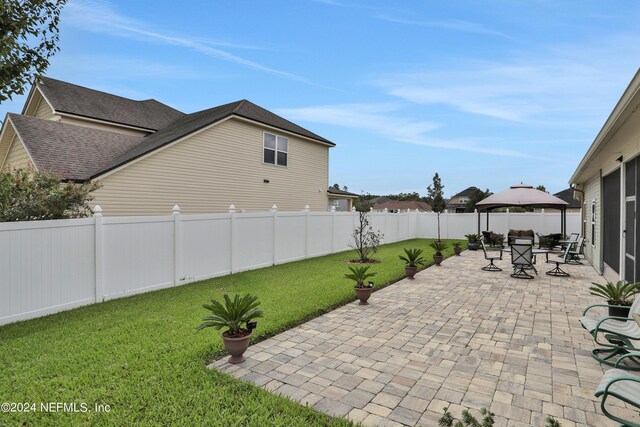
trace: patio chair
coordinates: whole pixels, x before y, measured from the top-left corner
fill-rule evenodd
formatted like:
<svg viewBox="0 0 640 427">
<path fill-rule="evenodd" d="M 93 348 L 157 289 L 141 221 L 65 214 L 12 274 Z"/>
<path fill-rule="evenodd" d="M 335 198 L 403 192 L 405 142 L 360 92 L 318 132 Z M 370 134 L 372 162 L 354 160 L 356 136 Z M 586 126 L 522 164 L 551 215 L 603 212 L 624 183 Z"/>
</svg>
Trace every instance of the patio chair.
<svg viewBox="0 0 640 427">
<path fill-rule="evenodd" d="M 574 244 L 568 244 L 565 248 L 563 252 L 561 260 L 547 260 L 547 262 L 554 262 L 557 266 L 551 270 L 546 272 L 547 275 L 559 277 L 567 277 L 571 275 L 560 268 L 560 264 L 569 264 L 569 260 L 571 259 L 571 249 Z"/>
<path fill-rule="evenodd" d="M 614 368 L 606 372 L 603 377 L 594 394 L 597 397 L 602 397 L 601 402 L 601 409 L 604 415 L 610 419 L 620 423 L 624 426 L 640 427 L 639 423 L 629 420 L 624 419 L 608 411 L 606 407 L 606 402 L 609 397 L 614 397 L 640 410 L 640 377 L 629 373 L 621 369 Z M 620 358 L 640 356 L 640 353 L 636 354 L 629 354 Z"/>
<path fill-rule="evenodd" d="M 616 366 L 617 362 L 613 362 L 612 359 L 617 356 L 623 356 L 631 352 L 640 351 L 640 327 L 636 321 L 632 318 L 633 314 L 640 313 L 640 297 L 636 297 L 629 311 L 630 318 L 610 316 L 606 316 L 598 318 L 587 316 L 588 311 L 596 307 L 610 307 L 610 305 L 604 304 L 597 304 L 589 306 L 584 310 L 583 315 L 579 320 L 582 326 L 593 336 L 594 340 L 598 347 L 592 350 L 592 357 L 601 363 L 611 366 Z M 625 369 L 634 370 L 640 370 L 640 360 L 637 353 L 635 356 L 624 359 L 636 365 L 625 366 Z M 607 341 L 602 341 L 602 337 Z"/>
<path fill-rule="evenodd" d="M 537 271 L 533 264 L 533 247 L 531 243 L 526 244 L 514 242 L 511 246 L 511 252 L 513 271 L 511 277 L 522 279 L 531 279 L 534 277 L 525 270 L 530 268 L 537 276 Z"/>
<path fill-rule="evenodd" d="M 494 263 L 495 260 L 502 260 L 502 250 L 487 251 L 485 244 L 483 239 L 481 239 L 481 244 L 485 259 L 489 261 L 489 264 L 483 267 L 482 266 L 482 270 L 487 271 L 502 271 L 502 269 L 496 266 Z M 492 252 L 496 255 L 489 255 L 488 252 Z"/>
<path fill-rule="evenodd" d="M 580 255 L 584 255 L 585 237 L 579 237 L 575 244 L 568 244 L 569 248 L 574 247 L 575 249 L 569 251 L 570 256 L 567 262 L 569 264 L 578 265 L 582 265 Z"/>
</svg>

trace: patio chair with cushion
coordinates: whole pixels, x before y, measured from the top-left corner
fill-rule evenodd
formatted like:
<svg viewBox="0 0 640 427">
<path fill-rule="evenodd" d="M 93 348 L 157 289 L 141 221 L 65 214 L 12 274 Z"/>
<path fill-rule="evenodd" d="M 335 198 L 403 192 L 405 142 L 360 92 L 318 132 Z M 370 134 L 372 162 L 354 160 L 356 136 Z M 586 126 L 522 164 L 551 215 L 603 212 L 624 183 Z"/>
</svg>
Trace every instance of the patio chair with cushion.
<svg viewBox="0 0 640 427">
<path fill-rule="evenodd" d="M 640 327 L 636 321 L 631 317 L 635 314 L 640 313 L 640 297 L 636 297 L 629 311 L 629 318 L 612 316 L 596 317 L 586 316 L 591 309 L 598 307 L 610 307 L 610 305 L 604 304 L 595 304 L 588 307 L 584 310 L 583 315 L 579 320 L 582 326 L 593 336 L 595 343 L 599 346 L 592 351 L 592 357 L 601 363 L 611 366 L 616 366 L 616 362 L 611 361 L 614 357 L 624 355 L 634 351 L 640 351 Z M 633 365 L 623 367 L 630 370 L 640 370 L 640 359 L 636 356 L 624 358 Z"/>
<path fill-rule="evenodd" d="M 485 243 L 483 239 L 481 239 L 481 244 L 485 259 L 491 262 L 487 265 L 483 267 L 482 266 L 482 270 L 487 271 L 502 271 L 502 269 L 496 266 L 494 263 L 495 260 L 502 260 L 502 250 L 487 250 Z"/>
<path fill-rule="evenodd" d="M 580 255 L 584 255 L 585 237 L 579 237 L 575 244 L 569 244 L 570 249 L 572 247 L 569 251 L 570 257 L 567 263 L 569 264 L 580 265 L 584 264 L 581 261 Z"/>
<path fill-rule="evenodd" d="M 526 238 L 531 239 L 532 243 L 535 237 L 533 230 L 529 229 L 530 230 L 519 230 L 509 229 L 508 234 L 508 244 L 511 245 L 517 239 L 522 238 Z"/>
<path fill-rule="evenodd" d="M 537 272 L 533 264 L 533 248 L 531 243 L 515 243 L 519 240 L 516 240 L 511 246 L 511 253 L 513 270 L 511 277 L 522 279 L 531 279 L 534 277 L 525 270 L 530 269 L 537 275 Z"/>
<path fill-rule="evenodd" d="M 594 393 L 596 397 L 602 397 L 601 402 L 601 409 L 604 415 L 610 419 L 621 423 L 625 426 L 640 427 L 639 423 L 631 420 L 625 419 L 613 414 L 607 410 L 606 404 L 608 397 L 614 397 L 640 410 L 640 377 L 629 373 L 625 370 L 614 368 L 605 373 L 599 385 Z M 624 355 L 621 359 L 628 357 L 639 357 L 640 353 Z M 613 406 L 619 406 L 614 404 Z"/>
</svg>

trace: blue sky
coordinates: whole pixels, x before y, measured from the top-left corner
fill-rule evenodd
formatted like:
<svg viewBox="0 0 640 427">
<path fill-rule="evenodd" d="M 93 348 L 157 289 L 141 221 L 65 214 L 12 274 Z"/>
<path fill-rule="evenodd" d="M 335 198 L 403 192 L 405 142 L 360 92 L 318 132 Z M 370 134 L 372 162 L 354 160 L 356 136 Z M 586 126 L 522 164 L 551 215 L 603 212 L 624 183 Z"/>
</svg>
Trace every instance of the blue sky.
<svg viewBox="0 0 640 427">
<path fill-rule="evenodd" d="M 192 1 L 186 2 L 70 0 L 62 15 L 60 51 L 52 60 L 48 76 L 135 99 L 154 98 L 187 113 L 245 98 L 279 114 L 338 144 L 330 152 L 330 182 L 348 186 L 350 191 L 380 194 L 417 191 L 423 195 L 435 172 L 440 172 L 447 196 L 473 185 L 496 192 L 516 183 L 544 184 L 552 193 L 567 188 L 569 178 L 639 66 L 638 60 L 640 3 L 633 1 L 606 2 L 592 1 L 512 0 L 443 2 L 371 0 Z M 21 111 L 25 97 L 0 104 L 0 115 Z"/>
</svg>

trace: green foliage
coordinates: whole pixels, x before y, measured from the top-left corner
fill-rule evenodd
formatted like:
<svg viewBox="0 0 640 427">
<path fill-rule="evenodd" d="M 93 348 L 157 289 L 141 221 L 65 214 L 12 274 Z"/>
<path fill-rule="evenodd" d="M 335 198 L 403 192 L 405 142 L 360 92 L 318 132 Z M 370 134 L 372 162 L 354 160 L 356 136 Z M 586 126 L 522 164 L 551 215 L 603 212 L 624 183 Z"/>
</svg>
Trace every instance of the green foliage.
<svg viewBox="0 0 640 427">
<path fill-rule="evenodd" d="M 76 184 L 72 182 L 63 183 L 60 175 L 25 169 L 19 169 L 0 173 L 0 222 L 61 219 L 86 217 L 92 213 L 88 204 L 94 197 L 90 194 L 101 186 L 96 183 Z"/>
<path fill-rule="evenodd" d="M 433 241 L 428 244 L 431 248 L 435 250 L 435 255 L 438 256 L 442 256 L 442 252 L 449 248 L 449 246 L 447 242 L 446 241 L 436 240 L 437 241 Z"/>
<path fill-rule="evenodd" d="M 483 417 L 482 422 L 478 421 L 466 408 L 462 412 L 462 420 L 456 420 L 449 411 L 449 406 L 443 408 L 445 414 L 438 420 L 438 426 L 443 427 L 492 427 L 495 422 L 494 418 L 495 414 L 491 412 L 485 407 L 481 408 L 480 412 Z"/>
<path fill-rule="evenodd" d="M 476 208 L 476 204 L 479 202 L 494 194 L 487 189 L 485 191 L 475 188 L 469 196 L 469 200 L 465 206 L 465 212 L 474 212 Z"/>
<path fill-rule="evenodd" d="M 453 241 L 453 247 L 455 248 L 459 248 L 461 247 L 461 243 L 459 241 L 455 241 L 454 243 Z"/>
<path fill-rule="evenodd" d="M 0 358 L 3 373 L 0 377 L 0 397 L 9 402 L 29 401 L 82 402 L 97 402 L 111 405 L 111 413 L 36 412 L 0 414 L 0 425 L 41 426 L 171 426 L 175 425 L 254 426 L 353 426 L 347 419 L 331 417 L 218 371 L 204 368 L 207 361 L 226 355 L 220 335 L 192 332 L 205 312 L 197 309 L 203 301 L 222 300 L 224 294 L 257 295 L 266 316 L 260 320 L 260 327 L 253 331 L 253 340 L 263 340 L 356 299 L 351 286 L 335 286 L 343 280 L 345 260 L 354 256 L 353 250 L 244 272 L 91 305 L 41 318 L 0 326 Z M 405 277 L 404 264 L 397 258 L 403 247 L 425 247 L 427 239 L 415 239 L 380 246 L 377 256 L 381 263 L 376 265 L 376 287 L 382 287 Z M 425 249 L 425 256 L 430 257 L 433 250 Z"/>
<path fill-rule="evenodd" d="M 543 185 L 539 185 L 535 187 L 535 189 L 540 191 L 548 193 L 548 192 L 545 186 Z"/>
<path fill-rule="evenodd" d="M 197 331 L 209 327 L 213 327 L 219 330 L 226 326 L 228 337 L 234 337 L 241 336 L 244 329 L 243 325 L 251 321 L 256 318 L 263 317 L 263 311 L 257 308 L 261 303 L 257 301 L 257 297 L 247 294 L 242 298 L 237 293 L 232 301 L 228 294 L 223 295 L 224 305 L 212 298 L 211 304 L 205 304 L 202 306 L 213 313 L 203 318 L 204 322 L 196 328 Z"/>
<path fill-rule="evenodd" d="M 471 234 L 469 234 L 465 235 L 469 243 L 479 243 L 479 242 L 482 237 L 483 236 L 473 233 Z"/>
<path fill-rule="evenodd" d="M 368 272 L 370 266 L 358 266 L 354 267 L 348 267 L 351 273 L 345 274 L 344 277 L 352 280 L 356 283 L 356 287 L 364 287 L 365 280 L 376 275 L 376 272 Z"/>
<path fill-rule="evenodd" d="M 414 249 L 408 249 L 404 248 L 405 255 L 400 255 L 399 257 L 402 261 L 406 262 L 409 267 L 416 267 L 424 264 L 425 260 L 422 256 L 423 250 L 418 248 Z"/>
<path fill-rule="evenodd" d="M 561 423 L 552 416 L 547 416 L 545 419 L 545 427 L 561 427 Z"/>
<path fill-rule="evenodd" d="M 43 74 L 49 65 L 49 58 L 55 54 L 59 49 L 57 45 L 59 39 L 58 28 L 60 13 L 67 0 L 55 0 L 51 1 L 43 0 L 3 0 L 0 9 L 0 102 L 10 99 L 16 94 L 23 94 L 26 86 L 33 82 L 36 75 Z"/>
<path fill-rule="evenodd" d="M 357 204 L 356 202 L 356 209 L 358 213 L 358 225 L 352 233 L 352 240 L 349 244 L 349 247 L 353 248 L 358 255 L 359 261 L 363 263 L 369 261 L 371 256 L 376 253 L 378 247 L 383 236 L 379 231 L 374 231 L 369 222 L 369 212 L 370 203 L 362 196 Z"/>
<path fill-rule="evenodd" d="M 609 301 L 615 305 L 631 305 L 632 302 L 635 295 L 640 293 L 640 283 L 626 283 L 623 279 L 615 283 L 613 282 L 608 282 L 603 285 L 592 281 L 593 286 L 589 287 L 590 294 L 601 297 Z"/>
</svg>

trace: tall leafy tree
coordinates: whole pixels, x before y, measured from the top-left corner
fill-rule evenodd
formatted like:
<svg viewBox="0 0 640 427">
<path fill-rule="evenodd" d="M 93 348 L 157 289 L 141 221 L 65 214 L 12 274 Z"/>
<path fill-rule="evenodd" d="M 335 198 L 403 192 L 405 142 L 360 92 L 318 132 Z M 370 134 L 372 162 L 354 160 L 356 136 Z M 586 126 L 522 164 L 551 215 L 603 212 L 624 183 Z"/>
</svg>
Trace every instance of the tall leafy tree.
<svg viewBox="0 0 640 427">
<path fill-rule="evenodd" d="M 486 198 L 494 194 L 487 189 L 484 191 L 476 188 L 469 196 L 469 200 L 465 207 L 465 212 L 475 212 L 476 204 Z"/>
<path fill-rule="evenodd" d="M 547 188 L 543 185 L 538 185 L 538 186 L 534 188 L 536 189 L 543 192 L 549 192 L 545 189 Z"/>
<path fill-rule="evenodd" d="M 438 241 L 440 241 L 440 214 L 444 211 L 446 207 L 446 203 L 444 199 L 444 195 L 443 191 L 444 187 L 442 183 L 438 173 L 436 172 L 433 178 L 433 184 L 427 187 L 427 195 L 426 200 L 431 206 L 432 210 L 437 213 Z"/>
<path fill-rule="evenodd" d="M 26 87 L 33 82 L 36 75 L 43 74 L 49 65 L 49 59 L 60 49 L 57 45 L 59 38 L 58 28 L 60 12 L 68 0 L 0 0 L 0 102 L 11 99 L 13 95 L 24 93 Z"/>
</svg>

